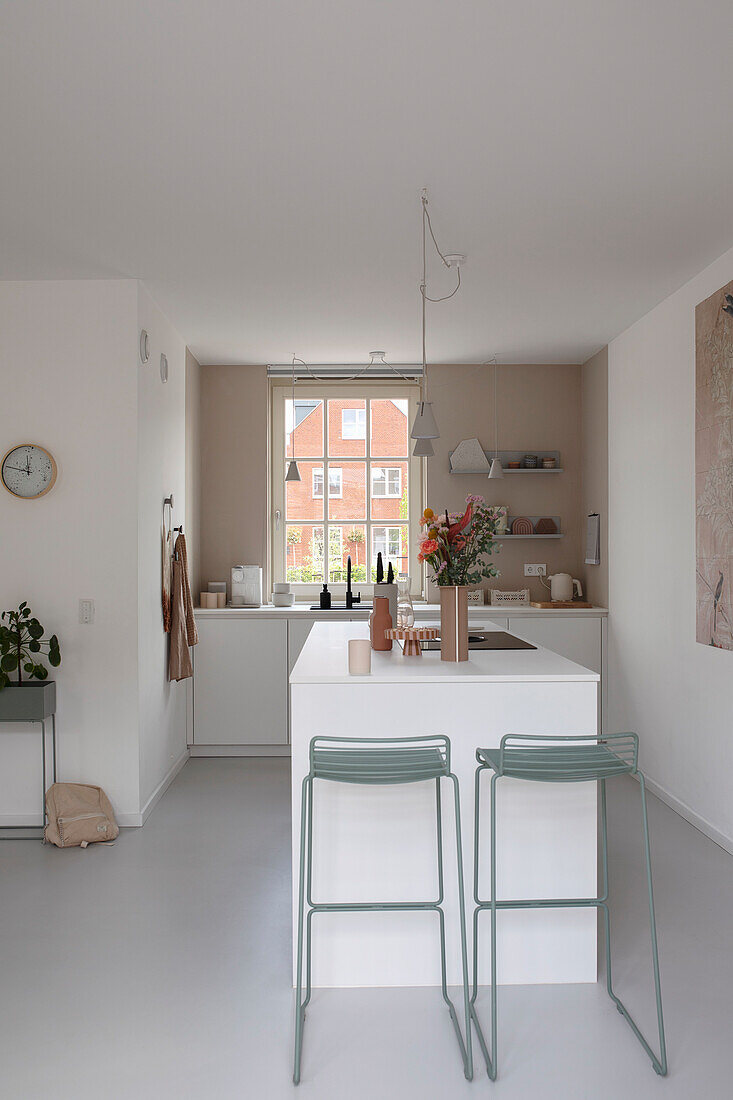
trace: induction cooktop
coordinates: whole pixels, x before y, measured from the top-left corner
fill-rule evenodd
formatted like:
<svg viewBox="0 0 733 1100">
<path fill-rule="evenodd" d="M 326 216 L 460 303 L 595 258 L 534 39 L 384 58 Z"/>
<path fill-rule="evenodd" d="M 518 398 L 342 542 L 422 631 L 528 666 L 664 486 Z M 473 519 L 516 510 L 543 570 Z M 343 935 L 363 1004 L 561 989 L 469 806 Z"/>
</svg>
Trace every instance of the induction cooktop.
<svg viewBox="0 0 733 1100">
<path fill-rule="evenodd" d="M 534 650 L 538 648 L 526 641 L 503 631 L 469 631 L 469 650 Z M 440 650 L 440 639 L 435 639 L 422 642 L 422 650 Z"/>
</svg>

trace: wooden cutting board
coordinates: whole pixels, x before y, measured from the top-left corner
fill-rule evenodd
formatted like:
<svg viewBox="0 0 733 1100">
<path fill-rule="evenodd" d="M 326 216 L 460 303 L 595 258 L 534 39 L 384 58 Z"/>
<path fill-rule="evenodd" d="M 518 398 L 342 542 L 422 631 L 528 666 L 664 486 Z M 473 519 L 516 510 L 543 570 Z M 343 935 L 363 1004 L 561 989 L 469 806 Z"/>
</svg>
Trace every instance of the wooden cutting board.
<svg viewBox="0 0 733 1100">
<path fill-rule="evenodd" d="M 535 608 L 544 609 L 592 609 L 594 605 L 590 603 L 581 601 L 553 601 L 538 602 L 532 601 L 531 606 Z"/>
</svg>

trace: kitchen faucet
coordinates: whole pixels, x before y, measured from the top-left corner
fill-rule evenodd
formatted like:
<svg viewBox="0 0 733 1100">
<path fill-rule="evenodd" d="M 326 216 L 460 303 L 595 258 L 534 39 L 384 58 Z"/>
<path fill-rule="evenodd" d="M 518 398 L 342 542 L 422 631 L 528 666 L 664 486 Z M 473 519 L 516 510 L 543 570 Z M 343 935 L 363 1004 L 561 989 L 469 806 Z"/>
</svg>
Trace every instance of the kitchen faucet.
<svg viewBox="0 0 733 1100">
<path fill-rule="evenodd" d="M 346 600 L 346 608 L 351 609 L 355 603 L 361 603 L 361 595 L 359 592 L 355 597 L 352 592 L 351 581 L 352 565 L 350 554 L 347 558 L 347 577 Z"/>
</svg>

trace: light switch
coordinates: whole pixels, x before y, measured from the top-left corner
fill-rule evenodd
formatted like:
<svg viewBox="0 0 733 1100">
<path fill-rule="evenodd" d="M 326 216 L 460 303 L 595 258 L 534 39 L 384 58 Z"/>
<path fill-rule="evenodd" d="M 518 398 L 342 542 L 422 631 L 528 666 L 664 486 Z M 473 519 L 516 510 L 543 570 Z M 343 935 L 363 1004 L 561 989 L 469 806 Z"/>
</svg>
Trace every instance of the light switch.
<svg viewBox="0 0 733 1100">
<path fill-rule="evenodd" d="M 95 603 L 93 599 L 79 599 L 79 623 L 87 625 L 94 623 L 95 611 Z"/>
</svg>

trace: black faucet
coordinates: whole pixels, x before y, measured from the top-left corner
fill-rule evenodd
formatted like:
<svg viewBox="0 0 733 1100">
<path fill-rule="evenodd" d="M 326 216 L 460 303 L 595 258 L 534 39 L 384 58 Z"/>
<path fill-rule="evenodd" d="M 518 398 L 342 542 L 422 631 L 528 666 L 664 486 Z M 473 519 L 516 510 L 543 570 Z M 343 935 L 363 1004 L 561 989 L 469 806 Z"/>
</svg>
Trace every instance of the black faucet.
<svg viewBox="0 0 733 1100">
<path fill-rule="evenodd" d="M 353 595 L 351 585 L 351 575 L 352 567 L 351 558 L 350 554 L 347 558 L 347 577 L 346 600 L 346 608 L 348 609 L 352 608 L 355 603 L 361 603 L 361 594 Z"/>
</svg>

